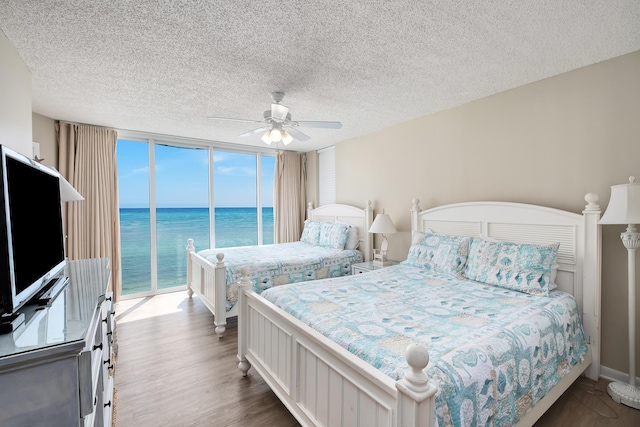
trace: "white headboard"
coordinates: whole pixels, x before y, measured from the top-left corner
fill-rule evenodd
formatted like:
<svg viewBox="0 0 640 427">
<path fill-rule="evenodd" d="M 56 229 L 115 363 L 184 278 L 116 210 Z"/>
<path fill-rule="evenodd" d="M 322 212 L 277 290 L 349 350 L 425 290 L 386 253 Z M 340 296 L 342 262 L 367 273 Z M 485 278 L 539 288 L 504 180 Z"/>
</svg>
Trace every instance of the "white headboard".
<svg viewBox="0 0 640 427">
<path fill-rule="evenodd" d="M 559 268 L 556 280 L 559 289 L 574 295 L 582 311 L 584 328 L 587 340 L 591 344 L 593 361 L 587 372 L 587 377 L 598 380 L 599 372 L 600 335 L 601 261 L 601 229 L 598 223 L 600 216 L 600 208 L 597 202 L 598 196 L 592 192 L 585 196 L 587 204 L 582 214 L 541 206 L 517 203 L 501 202 L 471 202 L 452 204 L 421 211 L 418 198 L 413 200 L 411 211 L 411 224 L 412 230 L 424 231 L 429 229 L 436 233 L 474 237 L 485 236 L 501 240 L 519 243 L 551 244 L 560 242 L 557 261 Z"/>
<path fill-rule="evenodd" d="M 360 243 L 358 248 L 363 254 L 365 261 L 370 261 L 372 256 L 373 242 L 371 235 L 368 231 L 373 221 L 373 216 L 372 201 L 366 200 L 364 209 L 349 205 L 339 204 L 328 204 L 314 209 L 311 202 L 308 203 L 307 214 L 307 218 L 315 221 L 326 222 L 334 222 L 338 221 L 350 224 L 358 229 L 358 234 Z"/>
</svg>

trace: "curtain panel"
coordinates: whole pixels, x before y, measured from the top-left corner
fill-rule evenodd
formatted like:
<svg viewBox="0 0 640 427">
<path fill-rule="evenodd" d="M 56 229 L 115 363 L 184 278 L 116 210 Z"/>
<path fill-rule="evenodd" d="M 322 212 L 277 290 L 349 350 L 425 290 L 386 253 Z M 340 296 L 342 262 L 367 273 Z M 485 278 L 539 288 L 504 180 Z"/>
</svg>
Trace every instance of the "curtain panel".
<svg viewBox="0 0 640 427">
<path fill-rule="evenodd" d="M 85 200 L 65 203 L 63 207 L 65 223 L 67 257 L 72 260 L 91 258 L 110 258 L 111 286 L 116 302 L 119 298 L 120 262 L 119 245 L 119 212 L 116 155 L 117 131 L 93 126 L 64 123 L 56 123 L 56 129 L 59 152 L 58 158 L 59 172 L 75 187 Z"/>
<path fill-rule="evenodd" d="M 306 216 L 306 155 L 302 153 L 290 152 L 278 152 L 274 184 L 274 243 L 282 243 L 298 241 L 301 236 Z"/>
</svg>

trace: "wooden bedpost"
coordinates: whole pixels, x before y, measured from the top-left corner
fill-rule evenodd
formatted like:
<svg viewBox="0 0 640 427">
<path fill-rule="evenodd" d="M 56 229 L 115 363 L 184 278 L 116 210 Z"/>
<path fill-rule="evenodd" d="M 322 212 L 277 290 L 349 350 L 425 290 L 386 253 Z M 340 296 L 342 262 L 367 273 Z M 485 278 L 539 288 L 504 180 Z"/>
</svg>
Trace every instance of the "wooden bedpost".
<svg viewBox="0 0 640 427">
<path fill-rule="evenodd" d="M 213 286 L 212 291 L 215 295 L 214 302 L 214 319 L 215 331 L 219 338 L 221 338 L 226 330 L 227 319 L 226 312 L 226 303 L 227 299 L 226 292 L 226 286 Z M 217 261 L 215 265 L 215 283 L 226 283 L 226 267 L 224 263 L 224 253 L 218 253 L 216 256 Z"/>
<path fill-rule="evenodd" d="M 408 346 L 405 352 L 405 356 L 409 366 L 403 378 L 395 383 L 398 392 L 397 399 L 397 427 L 433 427 L 435 423 L 435 395 L 437 390 L 436 386 L 429 382 L 429 378 L 424 371 L 429 361 L 429 356 L 427 348 L 422 345 L 413 343 Z"/>
<path fill-rule="evenodd" d="M 307 207 L 307 219 L 311 219 L 312 212 L 313 208 L 313 206 L 312 202 L 308 202 Z"/>
<path fill-rule="evenodd" d="M 238 313 L 238 325 L 237 329 L 238 339 L 238 352 L 237 357 L 239 362 L 238 367 L 242 372 L 243 376 L 246 377 L 251 365 L 247 360 L 245 356 L 248 349 L 248 312 L 245 291 L 252 291 L 253 289 L 252 283 L 248 276 L 250 270 L 246 267 L 242 267 L 241 270 L 242 277 L 239 282 L 238 297 L 239 312 Z"/>
<path fill-rule="evenodd" d="M 418 225 L 418 216 L 420 212 L 419 199 L 416 198 L 412 200 L 411 215 L 411 230 L 419 230 Z"/>
<path fill-rule="evenodd" d="M 192 266 L 191 253 L 195 251 L 195 248 L 193 242 L 195 241 L 192 239 L 188 239 L 187 248 L 186 246 L 187 258 L 187 293 L 190 299 L 194 292 L 191 286 L 192 284 Z"/>
<path fill-rule="evenodd" d="M 600 354 L 601 310 L 600 306 L 601 298 L 601 225 L 599 225 L 601 210 L 597 203 L 599 196 L 594 193 L 587 193 L 584 198 L 587 203 L 583 211 L 585 232 L 584 252 L 584 259 L 597 260 L 597 262 L 585 263 L 583 267 L 583 289 L 588 290 L 582 294 L 582 311 L 584 331 L 587 342 L 591 344 L 592 356 L 592 362 L 585 372 L 587 377 L 597 381 L 600 370 Z"/>
<path fill-rule="evenodd" d="M 373 222 L 373 209 L 371 200 L 366 200 L 365 205 L 364 211 L 365 215 L 364 222 L 364 245 L 366 249 L 361 251 L 364 253 L 364 261 L 371 261 L 373 252 L 373 238 L 372 234 L 368 232 Z"/>
</svg>

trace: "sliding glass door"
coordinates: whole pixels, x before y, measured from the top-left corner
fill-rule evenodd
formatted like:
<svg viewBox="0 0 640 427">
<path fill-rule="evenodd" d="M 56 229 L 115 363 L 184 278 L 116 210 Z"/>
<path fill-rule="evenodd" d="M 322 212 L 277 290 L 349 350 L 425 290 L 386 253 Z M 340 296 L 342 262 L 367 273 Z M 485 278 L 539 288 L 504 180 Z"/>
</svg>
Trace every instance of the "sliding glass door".
<svg viewBox="0 0 640 427">
<path fill-rule="evenodd" d="M 149 149 L 147 143 L 119 140 L 117 144 L 118 179 L 119 188 L 121 261 L 122 283 L 121 296 L 151 292 L 151 217 L 149 187 Z"/>
<path fill-rule="evenodd" d="M 263 154 L 217 150 L 209 147 L 194 147 L 157 142 L 152 140 L 130 140 L 120 139 L 117 148 L 120 202 L 120 231 L 122 266 L 122 299 L 176 290 L 186 286 L 186 247 L 188 239 L 193 238 L 196 250 L 273 243 L 273 188 L 275 157 Z"/>
<path fill-rule="evenodd" d="M 186 285 L 186 251 L 187 241 L 190 237 L 202 248 L 209 246 L 208 170 L 208 151 L 204 150 L 155 144 L 155 207 L 156 241 L 157 289 L 167 289 Z"/>
</svg>

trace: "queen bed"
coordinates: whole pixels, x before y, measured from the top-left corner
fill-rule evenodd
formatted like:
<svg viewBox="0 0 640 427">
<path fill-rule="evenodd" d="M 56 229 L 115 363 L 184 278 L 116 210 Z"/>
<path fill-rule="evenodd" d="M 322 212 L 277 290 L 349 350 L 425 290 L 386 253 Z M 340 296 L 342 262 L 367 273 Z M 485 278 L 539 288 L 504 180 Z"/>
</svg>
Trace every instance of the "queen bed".
<svg viewBox="0 0 640 427">
<path fill-rule="evenodd" d="M 582 215 L 540 206 L 499 202 L 459 203 L 422 211 L 415 199 L 411 210 L 412 242 L 407 259 L 398 265 L 354 276 L 326 280 L 306 289 L 295 284 L 255 294 L 244 276 L 241 281 L 238 326 L 238 360 L 244 375 L 253 366 L 302 425 L 363 426 L 532 425 L 581 374 L 595 380 L 599 377 L 600 334 L 600 211 L 595 193 L 584 197 L 588 203 Z"/>
<path fill-rule="evenodd" d="M 300 241 L 270 245 L 237 247 L 220 249 L 207 249 L 196 251 L 193 239 L 187 241 L 187 291 L 190 298 L 194 293 L 199 297 L 214 315 L 215 332 L 222 337 L 226 329 L 227 319 L 237 315 L 237 284 L 241 277 L 240 267 L 246 267 L 255 292 L 259 293 L 274 286 L 290 283 L 347 275 L 351 273 L 351 264 L 370 260 L 372 249 L 372 239 L 368 230 L 372 224 L 373 211 L 371 201 L 366 201 L 364 208 L 342 204 L 332 204 L 315 208 L 309 203 L 307 210 L 307 218 Z"/>
</svg>

